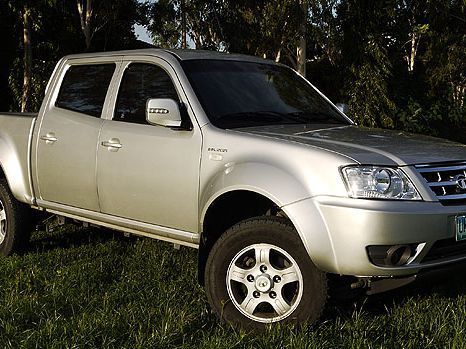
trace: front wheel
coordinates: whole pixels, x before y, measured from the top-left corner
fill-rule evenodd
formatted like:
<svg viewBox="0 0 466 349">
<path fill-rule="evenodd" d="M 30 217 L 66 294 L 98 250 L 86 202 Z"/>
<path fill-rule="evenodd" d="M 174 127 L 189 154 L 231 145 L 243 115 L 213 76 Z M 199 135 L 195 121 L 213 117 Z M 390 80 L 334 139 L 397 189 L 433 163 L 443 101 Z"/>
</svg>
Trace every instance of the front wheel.
<svg viewBox="0 0 466 349">
<path fill-rule="evenodd" d="M 262 328 L 267 324 L 279 322 L 313 322 L 318 319 L 326 303 L 327 289 L 325 274 L 317 269 L 309 257 L 295 229 L 288 221 L 275 217 L 265 216 L 251 219 L 241 222 L 226 231 L 215 244 L 208 258 L 205 276 L 206 291 L 211 305 L 222 319 L 244 328 Z"/>
</svg>

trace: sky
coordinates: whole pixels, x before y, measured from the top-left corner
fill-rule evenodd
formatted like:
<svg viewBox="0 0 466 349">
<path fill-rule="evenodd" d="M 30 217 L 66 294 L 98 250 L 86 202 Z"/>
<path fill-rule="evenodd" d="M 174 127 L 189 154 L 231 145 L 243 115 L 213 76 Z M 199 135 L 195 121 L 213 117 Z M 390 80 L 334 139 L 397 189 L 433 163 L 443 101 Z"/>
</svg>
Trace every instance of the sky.
<svg viewBox="0 0 466 349">
<path fill-rule="evenodd" d="M 136 24 L 135 27 L 134 25 L 136 35 L 139 40 L 152 44 L 152 41 L 145 27 Z"/>
<path fill-rule="evenodd" d="M 140 25 L 136 24 L 134 26 L 137 39 L 152 44 L 152 41 L 149 34 L 146 29 L 146 28 Z M 144 0 L 138 0 L 139 3 L 143 3 L 146 1 Z M 154 1 L 150 1 L 151 3 Z"/>
</svg>

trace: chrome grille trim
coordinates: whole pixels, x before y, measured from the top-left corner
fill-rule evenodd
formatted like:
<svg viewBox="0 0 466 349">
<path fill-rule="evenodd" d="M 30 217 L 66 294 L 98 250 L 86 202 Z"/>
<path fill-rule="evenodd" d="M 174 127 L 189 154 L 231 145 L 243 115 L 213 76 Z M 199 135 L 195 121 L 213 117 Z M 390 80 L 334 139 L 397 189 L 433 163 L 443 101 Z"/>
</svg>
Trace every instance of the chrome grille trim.
<svg viewBox="0 0 466 349">
<path fill-rule="evenodd" d="M 418 172 L 422 173 L 441 172 L 450 171 L 465 170 L 466 168 L 466 164 L 462 165 L 454 166 L 438 167 L 424 168 L 419 167 L 418 170 Z"/>
<path fill-rule="evenodd" d="M 439 164 L 431 164 L 417 165 L 415 166 L 416 170 L 422 177 L 440 202 L 446 204 L 451 205 L 453 200 L 455 200 L 452 204 L 464 205 L 466 204 L 466 188 L 459 186 L 458 175 L 462 181 L 466 178 L 466 162 L 457 162 L 455 163 L 446 163 L 445 165 Z"/>
<path fill-rule="evenodd" d="M 447 186 L 452 185 L 451 183 L 453 182 L 449 181 L 442 181 L 440 182 L 430 182 L 428 183 L 430 187 Z M 456 183 L 455 184 L 456 186 Z"/>
<path fill-rule="evenodd" d="M 449 195 L 437 196 L 439 199 L 444 200 L 455 200 L 466 199 L 466 194 L 458 194 L 454 195 Z"/>
</svg>

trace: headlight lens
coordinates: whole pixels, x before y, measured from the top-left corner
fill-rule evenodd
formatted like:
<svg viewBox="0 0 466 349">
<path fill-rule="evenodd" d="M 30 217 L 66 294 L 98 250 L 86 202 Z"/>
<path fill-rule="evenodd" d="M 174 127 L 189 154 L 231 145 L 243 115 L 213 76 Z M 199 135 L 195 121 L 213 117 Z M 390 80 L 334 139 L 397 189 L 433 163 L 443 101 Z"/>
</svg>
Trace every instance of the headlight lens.
<svg viewBox="0 0 466 349">
<path fill-rule="evenodd" d="M 362 166 L 358 167 L 352 166 L 341 169 L 346 182 L 349 196 L 355 198 L 391 199 L 412 200 L 421 200 L 421 196 L 412 183 L 402 170 L 395 168 L 389 168 L 370 166 Z"/>
</svg>

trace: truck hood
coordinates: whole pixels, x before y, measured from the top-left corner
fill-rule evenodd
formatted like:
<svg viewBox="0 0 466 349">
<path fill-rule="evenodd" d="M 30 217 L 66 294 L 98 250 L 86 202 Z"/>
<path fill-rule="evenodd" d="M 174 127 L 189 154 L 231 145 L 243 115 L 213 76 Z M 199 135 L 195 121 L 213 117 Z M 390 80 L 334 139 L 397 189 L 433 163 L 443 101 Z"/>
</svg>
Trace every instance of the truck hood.
<svg viewBox="0 0 466 349">
<path fill-rule="evenodd" d="M 237 131 L 291 141 L 326 149 L 346 156 L 362 164 L 389 165 L 408 165 L 455 161 L 466 161 L 466 146 L 461 144 L 452 142 L 442 139 L 399 131 L 388 130 L 360 127 L 356 126 L 314 125 L 275 125 L 273 126 L 266 126 L 235 129 Z"/>
</svg>

